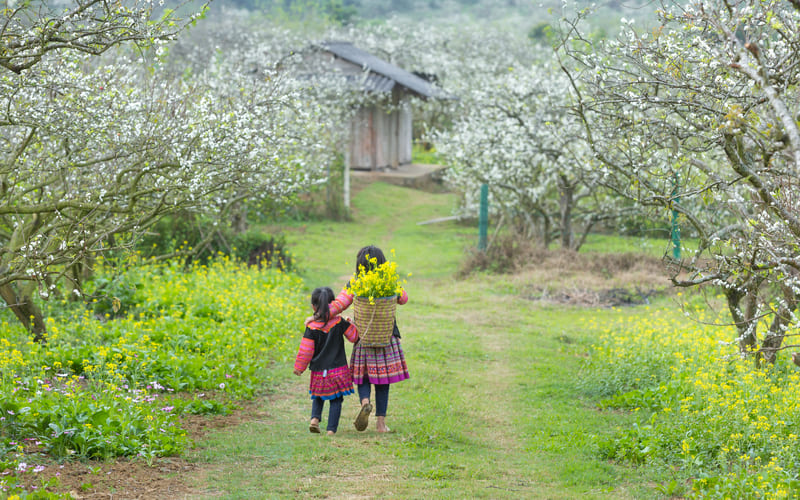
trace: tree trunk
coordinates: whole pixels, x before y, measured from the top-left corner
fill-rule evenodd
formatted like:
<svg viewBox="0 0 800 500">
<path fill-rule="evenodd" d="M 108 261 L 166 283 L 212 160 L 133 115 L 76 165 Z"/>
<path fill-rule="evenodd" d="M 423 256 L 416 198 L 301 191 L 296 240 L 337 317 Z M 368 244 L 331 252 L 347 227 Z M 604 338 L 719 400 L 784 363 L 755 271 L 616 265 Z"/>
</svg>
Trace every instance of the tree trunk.
<svg viewBox="0 0 800 500">
<path fill-rule="evenodd" d="M 784 302 L 781 303 L 774 317 L 769 330 L 759 350 L 759 354 L 765 362 L 773 364 L 775 363 L 777 352 L 781 347 L 785 334 L 786 328 L 791 325 L 792 321 L 793 313 L 796 309 L 797 303 L 797 298 L 789 287 L 783 287 Z"/>
<path fill-rule="evenodd" d="M 725 290 L 728 307 L 737 329 L 740 354 L 746 355 L 751 354 L 756 345 L 756 323 L 752 317 L 753 310 L 748 306 L 746 314 L 741 308 L 741 299 L 745 296 L 744 292 L 734 288 L 729 288 Z M 747 303 L 752 303 L 749 299 Z"/>
<path fill-rule="evenodd" d="M 551 241 L 551 222 L 550 217 L 544 214 L 543 221 L 543 247 L 546 251 L 548 249 Z"/>
<path fill-rule="evenodd" d="M 581 236 L 574 245 L 573 251 L 578 252 L 582 246 L 585 242 L 591 230 L 595 224 L 599 220 L 593 215 L 583 229 Z"/>
<path fill-rule="evenodd" d="M 46 329 L 41 310 L 33 301 L 30 295 L 18 294 L 13 284 L 7 284 L 0 287 L 0 295 L 18 319 L 29 332 L 33 334 L 35 342 L 46 343 Z"/>
<path fill-rule="evenodd" d="M 247 231 L 248 228 L 247 213 L 248 212 L 246 202 L 241 201 L 234 204 L 232 208 L 231 226 L 235 233 L 236 234 L 241 234 Z"/>
<path fill-rule="evenodd" d="M 571 222 L 571 212 L 573 207 L 574 187 L 561 175 L 558 180 L 560 196 L 559 198 L 560 218 L 561 243 L 562 249 L 572 249 L 573 245 L 573 234 Z"/>
</svg>

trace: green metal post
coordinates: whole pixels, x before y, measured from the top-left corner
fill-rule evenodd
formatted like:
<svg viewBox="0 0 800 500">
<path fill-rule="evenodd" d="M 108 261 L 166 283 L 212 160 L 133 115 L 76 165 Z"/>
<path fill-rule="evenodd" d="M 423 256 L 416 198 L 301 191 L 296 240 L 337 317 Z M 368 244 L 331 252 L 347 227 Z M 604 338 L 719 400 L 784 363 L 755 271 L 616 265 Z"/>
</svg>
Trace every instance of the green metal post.
<svg viewBox="0 0 800 500">
<path fill-rule="evenodd" d="M 480 202 L 479 225 L 479 242 L 478 247 L 480 251 L 485 251 L 487 247 L 488 217 L 488 184 L 481 184 Z"/>
<path fill-rule="evenodd" d="M 673 258 L 680 261 L 681 255 L 680 228 L 678 222 L 679 213 L 674 207 L 672 210 L 671 231 L 671 240 L 673 248 Z M 679 179 L 676 172 L 674 175 L 674 186 L 672 194 L 672 201 L 673 205 L 680 202 L 680 198 L 678 197 L 679 183 Z"/>
</svg>

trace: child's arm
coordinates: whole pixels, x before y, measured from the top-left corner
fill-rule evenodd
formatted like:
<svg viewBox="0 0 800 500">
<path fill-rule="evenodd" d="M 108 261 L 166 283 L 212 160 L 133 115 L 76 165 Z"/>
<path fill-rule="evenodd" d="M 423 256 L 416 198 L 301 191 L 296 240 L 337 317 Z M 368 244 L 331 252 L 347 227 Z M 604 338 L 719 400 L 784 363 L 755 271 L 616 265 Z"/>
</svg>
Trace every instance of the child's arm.
<svg viewBox="0 0 800 500">
<path fill-rule="evenodd" d="M 331 316 L 339 314 L 346 309 L 352 304 L 354 297 L 353 295 L 348 293 L 346 289 L 342 289 L 340 293 L 329 305 L 329 309 Z"/>
<path fill-rule="evenodd" d="M 314 355 L 315 347 L 315 343 L 313 339 L 305 336 L 302 339 L 294 365 L 293 373 L 296 375 L 300 375 L 305 371 Z M 308 328 L 305 333 L 308 333 Z"/>
<path fill-rule="evenodd" d="M 344 288 L 337 297 L 329 305 L 330 316 L 332 317 L 338 315 L 352 304 L 353 300 L 353 295 L 349 294 Z M 305 319 L 305 325 L 307 325 L 314 320 L 314 316 L 310 316 Z"/>
<path fill-rule="evenodd" d="M 403 289 L 401 294 L 398 297 L 397 301 L 399 305 L 403 305 L 407 303 L 409 299 L 407 294 L 405 290 Z"/>
<path fill-rule="evenodd" d="M 356 326 L 349 318 L 344 318 L 345 323 L 348 325 L 347 329 L 342 333 L 349 342 L 354 343 L 358 340 L 359 336 Z"/>
</svg>

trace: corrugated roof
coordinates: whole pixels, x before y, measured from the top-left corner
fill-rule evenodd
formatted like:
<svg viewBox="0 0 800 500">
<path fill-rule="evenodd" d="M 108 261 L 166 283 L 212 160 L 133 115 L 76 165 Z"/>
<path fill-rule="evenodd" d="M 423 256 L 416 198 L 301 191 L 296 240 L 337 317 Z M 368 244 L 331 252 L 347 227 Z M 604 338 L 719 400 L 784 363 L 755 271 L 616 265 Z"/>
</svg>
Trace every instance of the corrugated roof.
<svg viewBox="0 0 800 500">
<path fill-rule="evenodd" d="M 394 88 L 396 81 L 389 78 L 382 75 L 371 72 L 367 74 L 366 78 L 358 78 L 364 89 L 370 91 L 383 93 L 385 92 L 389 92 Z"/>
<path fill-rule="evenodd" d="M 394 82 L 406 88 L 412 92 L 424 98 L 448 98 L 447 94 L 443 92 L 424 79 L 353 46 L 350 42 L 336 41 L 326 41 L 318 44 L 321 48 L 368 71 L 377 75 L 370 74 L 365 81 L 365 89 L 377 91 L 390 91 L 394 86 Z M 381 80 L 380 75 L 385 78 Z M 387 78 L 391 83 L 387 82 Z"/>
</svg>

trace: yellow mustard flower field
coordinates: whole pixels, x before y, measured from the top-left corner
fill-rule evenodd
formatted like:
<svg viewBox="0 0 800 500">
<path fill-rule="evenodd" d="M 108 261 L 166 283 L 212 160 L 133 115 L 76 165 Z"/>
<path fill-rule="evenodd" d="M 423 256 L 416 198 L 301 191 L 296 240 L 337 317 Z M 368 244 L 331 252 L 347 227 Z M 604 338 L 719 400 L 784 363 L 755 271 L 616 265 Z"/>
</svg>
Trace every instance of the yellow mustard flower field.
<svg viewBox="0 0 800 500">
<path fill-rule="evenodd" d="M 674 471 L 676 479 L 671 485 L 661 486 L 667 496 L 679 491 L 691 491 L 690 497 L 731 499 L 746 498 L 774 499 L 797 498 L 800 485 L 798 480 L 800 420 L 800 373 L 787 352 L 780 354 L 775 366 L 756 368 L 752 358 L 743 359 L 737 352 L 735 327 L 725 325 L 726 315 L 718 316 L 701 307 L 689 308 L 682 313 L 674 304 L 664 308 L 646 308 L 634 314 L 624 314 L 610 324 L 600 325 L 593 319 L 587 319 L 587 327 L 602 331 L 582 378 L 584 388 L 603 397 L 602 407 L 629 410 L 639 415 L 636 424 L 629 428 L 619 429 L 616 435 L 597 444 L 602 458 L 667 468 Z"/>
<path fill-rule="evenodd" d="M 195 264 L 187 271 L 177 263 L 134 262 L 123 274 L 111 275 L 101 262 L 97 274 L 84 290 L 91 307 L 65 299 L 46 310 L 47 343 L 36 344 L 10 314 L 2 316 L 0 327 L 0 452 L 0 496 L 27 494 L 18 487 L 18 478 L 42 469 L 37 460 L 68 458 L 104 458 L 124 456 L 146 459 L 177 454 L 187 445 L 187 437 L 177 421 L 180 414 L 225 413 L 234 400 L 248 397 L 268 383 L 264 371 L 271 363 L 283 362 L 295 353 L 296 325 L 304 317 L 301 279 L 275 269 L 248 268 L 222 256 L 208 265 Z"/>
</svg>

